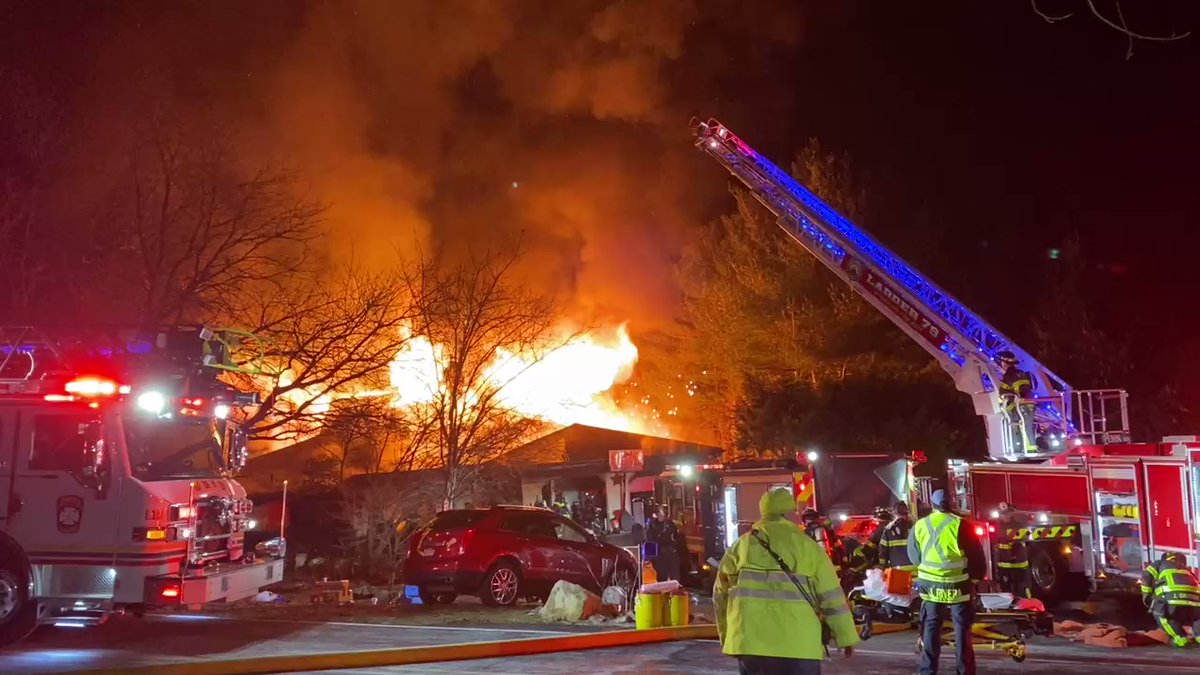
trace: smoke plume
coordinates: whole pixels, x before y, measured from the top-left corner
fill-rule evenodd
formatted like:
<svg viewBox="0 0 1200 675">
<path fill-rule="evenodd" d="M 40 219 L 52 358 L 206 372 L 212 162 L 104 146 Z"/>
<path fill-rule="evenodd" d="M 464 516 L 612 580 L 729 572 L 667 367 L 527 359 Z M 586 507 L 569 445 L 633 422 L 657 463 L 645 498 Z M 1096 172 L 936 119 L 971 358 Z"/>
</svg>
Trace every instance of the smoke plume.
<svg viewBox="0 0 1200 675">
<path fill-rule="evenodd" d="M 335 252 L 377 266 L 419 250 L 463 251 L 519 243 L 529 252 L 523 271 L 530 281 L 559 290 L 581 314 L 603 320 L 632 320 L 635 331 L 671 314 L 675 301 L 671 262 L 686 235 L 722 191 L 691 151 L 685 125 L 693 113 L 729 107 L 715 94 L 733 77 L 726 69 L 726 51 L 737 51 L 768 66 L 771 53 L 797 43 L 801 18 L 791 3 L 682 0 L 557 2 L 550 0 L 327 1 L 262 2 L 136 2 L 104 7 L 67 3 L 28 21 L 31 29 L 15 53 L 69 37 L 83 47 L 57 54 L 41 73 L 80 90 L 76 107 L 99 129 L 112 128 L 140 107 L 162 106 L 222 122 L 245 139 L 246 166 L 267 163 L 294 168 L 312 195 L 330 205 L 327 220 Z M 120 152 L 119 134 L 100 134 L 109 152 Z"/>
</svg>

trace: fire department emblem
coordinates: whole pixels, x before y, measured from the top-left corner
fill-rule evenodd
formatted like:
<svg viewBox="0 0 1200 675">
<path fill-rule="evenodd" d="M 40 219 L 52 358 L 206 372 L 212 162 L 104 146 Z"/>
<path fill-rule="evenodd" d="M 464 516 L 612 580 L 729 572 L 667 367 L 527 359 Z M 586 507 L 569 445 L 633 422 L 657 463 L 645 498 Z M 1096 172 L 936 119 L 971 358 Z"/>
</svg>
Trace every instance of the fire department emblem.
<svg viewBox="0 0 1200 675">
<path fill-rule="evenodd" d="M 59 531 L 65 533 L 74 533 L 79 531 L 84 505 L 83 498 L 72 495 L 59 497 L 57 501 L 57 523 Z"/>
</svg>

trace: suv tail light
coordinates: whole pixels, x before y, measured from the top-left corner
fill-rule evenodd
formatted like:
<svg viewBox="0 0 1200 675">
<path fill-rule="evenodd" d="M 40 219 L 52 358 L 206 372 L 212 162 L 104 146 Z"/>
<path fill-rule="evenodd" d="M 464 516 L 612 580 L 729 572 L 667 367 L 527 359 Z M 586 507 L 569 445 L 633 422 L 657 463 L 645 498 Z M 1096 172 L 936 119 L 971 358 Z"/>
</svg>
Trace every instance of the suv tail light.
<svg viewBox="0 0 1200 675">
<path fill-rule="evenodd" d="M 461 534 L 458 549 L 458 555 L 464 555 L 468 549 L 471 540 L 475 534 L 475 529 L 468 529 Z"/>
</svg>

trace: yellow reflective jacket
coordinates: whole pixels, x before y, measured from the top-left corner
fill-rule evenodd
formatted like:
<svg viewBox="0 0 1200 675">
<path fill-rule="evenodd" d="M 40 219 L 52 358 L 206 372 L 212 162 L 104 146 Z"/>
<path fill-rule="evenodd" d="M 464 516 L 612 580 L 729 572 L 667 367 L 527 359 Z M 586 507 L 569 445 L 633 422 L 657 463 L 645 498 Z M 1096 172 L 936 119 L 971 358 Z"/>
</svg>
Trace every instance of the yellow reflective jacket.
<svg viewBox="0 0 1200 675">
<path fill-rule="evenodd" d="M 719 568 L 713 596 L 718 629 L 723 653 L 734 656 L 747 655 L 819 660 L 824 658 L 820 624 L 813 609 L 778 565 L 750 532 L 738 539 L 725 555 Z M 807 587 L 809 595 L 819 603 L 839 648 L 856 645 L 860 640 L 833 565 L 822 547 L 804 534 L 800 527 L 785 519 L 758 521 L 754 526 L 775 552 Z"/>
</svg>

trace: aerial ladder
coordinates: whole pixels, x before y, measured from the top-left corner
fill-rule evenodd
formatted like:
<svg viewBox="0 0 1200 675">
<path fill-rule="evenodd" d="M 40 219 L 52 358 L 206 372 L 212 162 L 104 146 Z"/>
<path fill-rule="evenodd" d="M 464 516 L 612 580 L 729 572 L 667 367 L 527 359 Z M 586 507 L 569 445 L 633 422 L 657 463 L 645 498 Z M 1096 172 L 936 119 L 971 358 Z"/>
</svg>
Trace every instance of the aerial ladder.
<svg viewBox="0 0 1200 675">
<path fill-rule="evenodd" d="M 1024 350 L 914 268 L 840 214 L 714 119 L 703 122 L 694 119 L 691 126 L 697 147 L 720 163 L 777 217 L 777 223 L 792 238 L 929 353 L 952 378 L 958 390 L 971 396 L 975 412 L 984 419 L 989 457 L 999 461 L 1045 460 L 1075 446 L 1130 442 L 1126 391 L 1117 389 L 1076 390 Z M 1018 367 L 1032 376 L 1034 394 L 1022 402 L 1033 406 L 1036 452 L 1014 441 L 1014 425 L 1021 423 L 1003 402 L 997 384 L 1002 380 L 997 355 L 1006 351 L 1015 355 Z"/>
</svg>

